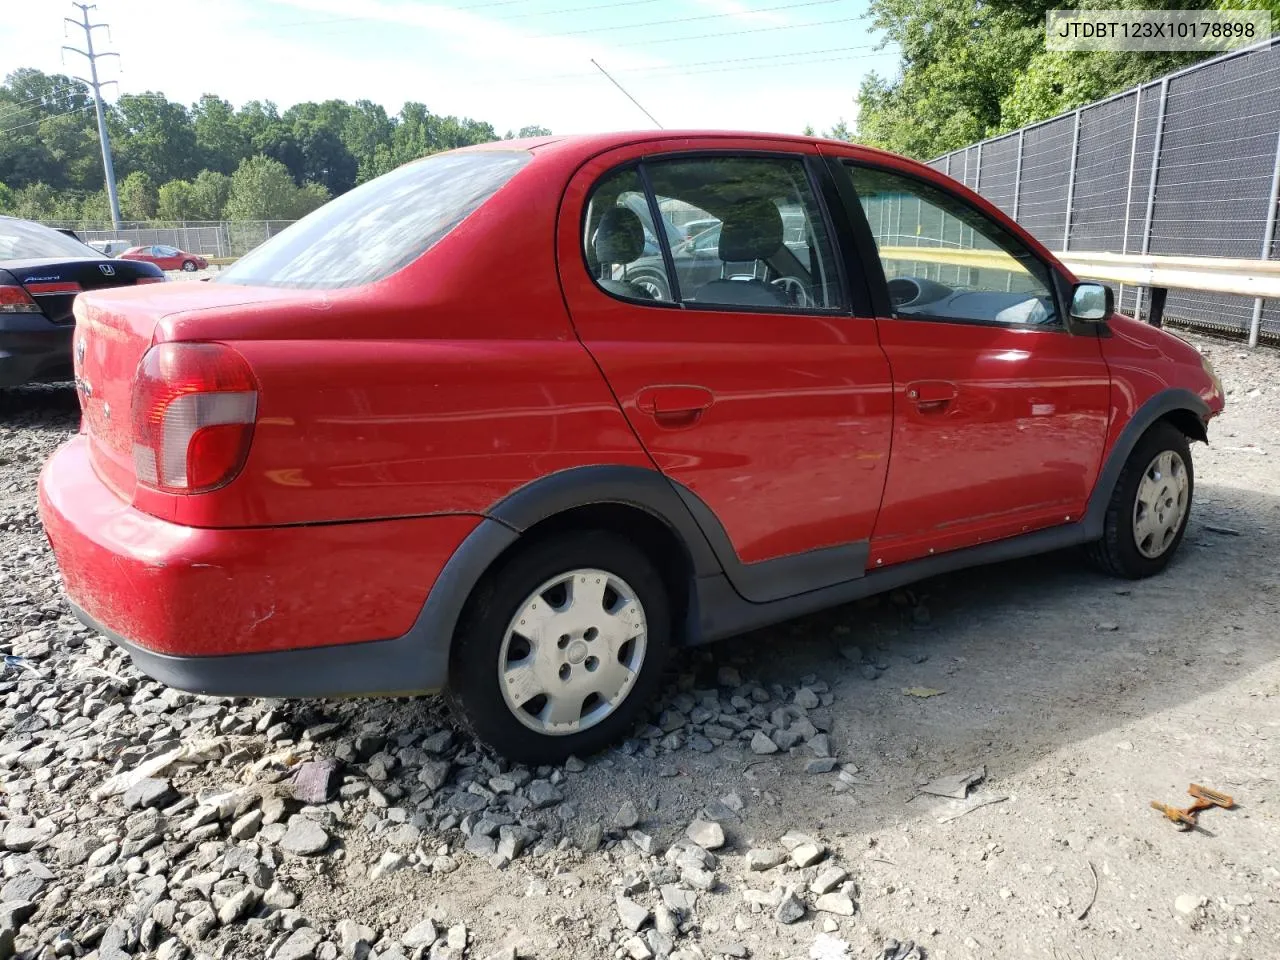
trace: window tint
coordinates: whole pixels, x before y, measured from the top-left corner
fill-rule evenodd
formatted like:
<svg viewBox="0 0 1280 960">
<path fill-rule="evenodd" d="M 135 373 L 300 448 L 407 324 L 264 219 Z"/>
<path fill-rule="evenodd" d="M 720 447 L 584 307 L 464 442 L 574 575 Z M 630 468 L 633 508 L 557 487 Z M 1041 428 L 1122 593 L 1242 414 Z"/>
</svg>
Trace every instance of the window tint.
<svg viewBox="0 0 1280 960">
<path fill-rule="evenodd" d="M 907 177 L 850 163 L 850 175 L 873 234 L 888 285 L 894 316 L 1011 324 L 1053 325 L 1059 323 L 1048 268 L 1002 227 L 943 191 Z"/>
<path fill-rule="evenodd" d="M 584 225 L 583 241 L 586 263 L 596 283 L 609 294 L 629 300 L 672 302 L 672 289 L 640 177 L 634 167 L 610 174 L 595 187 L 588 201 Z M 665 221 L 661 228 L 664 233 L 676 231 L 674 226 Z"/>
<path fill-rule="evenodd" d="M 222 272 L 214 282 L 292 287 L 331 288 L 354 286 L 380 280 L 412 262 L 476 210 L 527 163 L 531 155 L 525 151 L 444 152 L 410 163 L 345 193 L 268 240 Z"/>
<path fill-rule="evenodd" d="M 0 217 L 0 260 L 55 257 L 78 258 L 98 256 L 97 251 L 66 235 L 43 225 L 12 218 Z"/>
<path fill-rule="evenodd" d="M 802 160 L 761 157 L 707 157 L 655 161 L 645 165 L 661 212 L 678 226 L 695 223 L 699 232 L 671 249 L 681 301 L 691 305 L 745 307 L 785 311 L 839 308 L 842 302 L 831 243 Z"/>
</svg>

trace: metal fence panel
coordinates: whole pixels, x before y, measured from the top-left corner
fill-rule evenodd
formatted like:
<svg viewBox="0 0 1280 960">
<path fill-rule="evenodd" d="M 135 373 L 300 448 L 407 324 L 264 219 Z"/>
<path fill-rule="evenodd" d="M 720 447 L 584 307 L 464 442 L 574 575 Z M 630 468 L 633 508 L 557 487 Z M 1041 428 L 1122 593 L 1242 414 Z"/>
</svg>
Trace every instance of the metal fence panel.
<svg viewBox="0 0 1280 960">
<path fill-rule="evenodd" d="M 1014 192 L 1017 179 L 1018 137 L 1014 135 L 985 143 L 983 150 L 980 177 L 974 188 L 1008 215 L 1014 215 Z"/>
<path fill-rule="evenodd" d="M 1022 169 L 1018 202 L 1020 223 L 1041 242 L 1052 249 L 1061 249 L 1064 228 L 1066 221 L 1066 205 L 1075 117 L 1067 116 L 1025 130 Z"/>
<path fill-rule="evenodd" d="M 1280 236 L 1264 252 L 1263 241 L 1276 214 L 1271 202 L 1280 168 L 1280 37 L 1254 47 L 1226 54 L 1080 109 L 1078 127 L 1074 112 L 940 157 L 932 164 L 973 187 L 1016 219 L 1050 248 L 1127 253 L 1256 258 L 1280 258 Z M 1251 326 L 1256 301 L 1245 297 L 1170 291 L 1165 309 L 1168 319 L 1219 331 L 1243 333 Z M 1280 340 L 1280 301 L 1269 301 L 1262 305 L 1260 335 Z M 1129 287 L 1118 290 L 1120 310 L 1138 312 L 1141 290 Z M 1021 175 L 1017 176 L 1019 139 L 1021 143 Z M 980 150 L 981 170 L 974 170 Z"/>
<path fill-rule="evenodd" d="M 1125 220 L 1133 124 L 1136 95 L 1131 94 L 1082 110 L 1076 164 L 1075 185 L 1070 224 L 1070 249 L 1120 253 L 1124 244 Z"/>
</svg>

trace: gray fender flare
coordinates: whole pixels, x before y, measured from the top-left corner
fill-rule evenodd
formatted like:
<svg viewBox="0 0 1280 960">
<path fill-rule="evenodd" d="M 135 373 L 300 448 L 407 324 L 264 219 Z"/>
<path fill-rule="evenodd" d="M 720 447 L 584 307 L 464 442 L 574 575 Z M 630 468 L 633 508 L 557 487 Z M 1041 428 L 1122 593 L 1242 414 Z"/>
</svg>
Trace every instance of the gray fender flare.
<svg viewBox="0 0 1280 960">
<path fill-rule="evenodd" d="M 1170 388 L 1153 395 L 1134 413 L 1119 435 L 1100 471 L 1086 509 L 1084 524 L 1089 538 L 1096 539 L 1103 535 L 1106 510 L 1122 469 L 1142 435 L 1160 418 L 1177 411 L 1189 411 L 1202 419 L 1209 411 L 1209 406 L 1196 394 L 1183 388 Z"/>
</svg>

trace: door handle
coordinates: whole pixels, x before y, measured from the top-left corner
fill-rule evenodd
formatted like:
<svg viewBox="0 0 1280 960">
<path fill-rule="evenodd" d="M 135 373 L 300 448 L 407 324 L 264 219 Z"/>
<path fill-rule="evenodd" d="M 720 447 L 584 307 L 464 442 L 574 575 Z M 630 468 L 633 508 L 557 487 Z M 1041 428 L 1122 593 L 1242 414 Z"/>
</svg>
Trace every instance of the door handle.
<svg viewBox="0 0 1280 960">
<path fill-rule="evenodd" d="M 951 381 L 930 380 L 912 382 L 907 385 L 906 393 L 907 399 L 923 410 L 937 409 L 946 405 L 957 396 L 958 392 L 956 385 Z"/>
<path fill-rule="evenodd" d="M 695 422 L 714 402 L 714 394 L 705 387 L 690 385 L 654 385 L 643 389 L 638 393 L 636 401 L 638 409 L 651 416 L 661 425 L 674 426 L 686 425 Z"/>
</svg>

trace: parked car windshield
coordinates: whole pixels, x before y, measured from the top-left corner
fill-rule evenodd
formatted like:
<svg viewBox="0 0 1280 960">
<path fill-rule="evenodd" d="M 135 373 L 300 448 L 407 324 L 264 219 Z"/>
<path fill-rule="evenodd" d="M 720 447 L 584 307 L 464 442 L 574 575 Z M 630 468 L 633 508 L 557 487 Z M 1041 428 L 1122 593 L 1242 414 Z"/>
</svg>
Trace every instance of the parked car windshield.
<svg viewBox="0 0 1280 960">
<path fill-rule="evenodd" d="M 501 188 L 532 156 L 526 151 L 447 152 L 410 163 L 341 195 L 262 244 L 220 274 L 215 282 L 306 288 L 343 288 L 373 282 L 398 271 L 430 248 Z"/>
<path fill-rule="evenodd" d="M 0 260 L 47 258 L 84 258 L 98 256 L 98 252 L 77 240 L 49 227 L 27 221 L 9 218 L 0 218 Z"/>
</svg>

